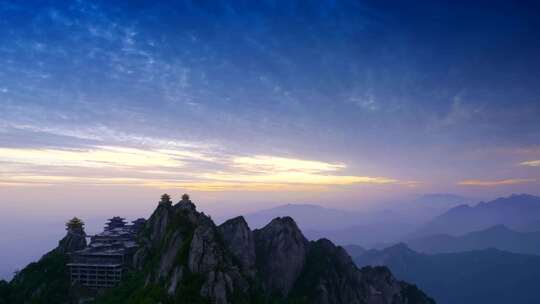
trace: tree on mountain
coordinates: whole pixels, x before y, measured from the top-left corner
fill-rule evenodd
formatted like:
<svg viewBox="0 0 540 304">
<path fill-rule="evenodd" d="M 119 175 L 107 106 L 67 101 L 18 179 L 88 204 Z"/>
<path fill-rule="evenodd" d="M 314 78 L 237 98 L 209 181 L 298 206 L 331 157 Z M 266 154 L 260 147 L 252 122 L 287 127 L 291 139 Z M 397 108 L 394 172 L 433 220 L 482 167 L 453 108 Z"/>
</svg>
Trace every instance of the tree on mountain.
<svg viewBox="0 0 540 304">
<path fill-rule="evenodd" d="M 83 229 L 85 224 L 84 223 L 82 220 L 76 217 L 74 217 L 66 223 L 66 230 L 76 231 L 77 230 L 81 230 Z"/>
<path fill-rule="evenodd" d="M 0 304 L 7 304 L 8 302 L 10 291 L 9 285 L 8 282 L 4 281 L 5 280 L 0 280 Z"/>
</svg>

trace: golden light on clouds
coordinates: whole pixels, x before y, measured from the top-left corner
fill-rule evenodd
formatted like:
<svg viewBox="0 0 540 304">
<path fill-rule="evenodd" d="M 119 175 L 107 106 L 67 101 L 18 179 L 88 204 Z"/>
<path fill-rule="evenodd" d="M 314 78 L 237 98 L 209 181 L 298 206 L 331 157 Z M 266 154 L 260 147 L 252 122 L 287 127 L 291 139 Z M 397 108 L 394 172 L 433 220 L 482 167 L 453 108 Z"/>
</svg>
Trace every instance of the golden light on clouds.
<svg viewBox="0 0 540 304">
<path fill-rule="evenodd" d="M 233 160 L 235 167 L 254 172 L 284 172 L 293 171 L 309 173 L 339 171 L 347 167 L 343 164 L 333 164 L 325 162 L 290 158 L 276 157 L 265 155 L 258 155 L 250 157 L 235 157 Z"/>
<path fill-rule="evenodd" d="M 534 179 L 514 179 L 492 180 L 476 180 L 472 179 L 470 180 L 465 180 L 458 182 L 458 185 L 465 186 L 470 186 L 491 187 L 498 186 L 511 185 L 529 183 L 537 181 Z"/>
<path fill-rule="evenodd" d="M 150 181 L 145 183 L 145 186 L 154 187 L 164 189 L 176 189 L 174 188 L 184 189 L 192 191 L 205 191 L 209 192 L 220 191 L 325 191 L 329 189 L 328 186 L 322 185 L 308 185 L 290 184 L 282 183 L 278 184 L 274 183 L 259 183 L 227 182 L 212 181 L 204 182 L 178 182 L 158 181 L 154 182 Z"/>
<path fill-rule="evenodd" d="M 175 155 L 163 152 L 122 147 L 117 147 L 99 146 L 88 149 L 69 150 L 55 149 L 30 149 L 0 148 L 0 160 L 4 162 L 35 165 L 52 166 L 69 166 L 98 168 L 107 167 L 181 167 L 184 163 L 175 157 Z"/>
<path fill-rule="evenodd" d="M 532 160 L 530 161 L 525 161 L 520 163 L 520 165 L 525 166 L 540 167 L 540 160 Z"/>
<path fill-rule="evenodd" d="M 85 149 L 44 149 L 0 148 L 0 160 L 3 164 L 0 174 L 0 184 L 5 186 L 85 184 L 90 185 L 120 185 L 165 188 L 180 188 L 203 191 L 268 191 L 277 190 L 284 191 L 327 190 L 331 187 L 358 184 L 366 184 L 383 185 L 387 184 L 406 185 L 410 183 L 387 177 L 377 177 L 343 174 L 346 164 L 266 155 L 242 156 L 187 150 L 163 149 L 141 149 L 113 146 L 95 146 Z"/>
<path fill-rule="evenodd" d="M 264 174 L 257 174 L 253 175 L 247 174 L 215 173 L 204 174 L 202 177 L 213 180 L 236 182 L 274 183 L 303 184 L 328 185 L 343 185 L 358 184 L 362 183 L 367 184 L 386 184 L 397 183 L 397 180 L 380 177 L 355 176 L 339 175 L 330 175 L 300 172 L 268 172 Z"/>
</svg>

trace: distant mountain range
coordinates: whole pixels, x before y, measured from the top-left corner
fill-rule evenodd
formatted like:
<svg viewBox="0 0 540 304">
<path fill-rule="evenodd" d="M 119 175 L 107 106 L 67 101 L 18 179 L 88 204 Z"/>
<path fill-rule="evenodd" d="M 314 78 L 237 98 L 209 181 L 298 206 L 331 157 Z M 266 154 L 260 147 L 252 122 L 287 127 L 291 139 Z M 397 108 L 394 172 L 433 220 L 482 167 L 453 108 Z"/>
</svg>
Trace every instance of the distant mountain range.
<svg viewBox="0 0 540 304">
<path fill-rule="evenodd" d="M 414 231 L 417 226 L 406 222 L 403 222 L 398 219 L 394 220 L 385 219 L 378 222 L 364 225 L 354 226 L 338 230 L 328 230 L 324 231 L 316 230 L 307 230 L 305 233 L 308 238 L 314 240 L 321 238 L 327 238 L 340 245 L 356 244 L 368 248 L 376 247 L 383 243 L 394 243 L 402 239 Z"/>
<path fill-rule="evenodd" d="M 300 227 L 304 230 L 338 230 L 348 228 L 352 226 L 361 226 L 367 224 L 371 224 L 385 220 L 394 220 L 398 217 L 402 222 L 411 217 L 415 218 L 420 217 L 430 219 L 458 205 L 471 203 L 472 199 L 457 195 L 432 193 L 420 195 L 410 200 L 397 201 L 381 203 L 379 207 L 368 210 L 361 211 L 357 210 L 344 210 L 329 208 L 313 204 L 287 204 L 247 214 L 244 216 L 251 227 L 256 228 L 260 228 L 273 218 L 281 216 L 290 216 L 296 219 Z"/>
<path fill-rule="evenodd" d="M 381 250 L 369 250 L 353 258 L 359 267 L 370 265 L 385 265 L 392 271 L 397 278 L 411 282 L 432 296 L 439 304 L 475 304 L 479 303 L 502 304 L 527 304 L 540 303 L 540 294 L 537 290 L 540 279 L 540 256 L 516 254 L 493 249 L 456 253 L 430 255 L 418 253 L 410 249 L 404 243 Z"/>
<path fill-rule="evenodd" d="M 425 253 L 446 253 L 467 251 L 494 248 L 515 253 L 532 254 L 540 255 L 540 231 L 536 232 L 518 232 L 510 229 L 503 225 L 497 225 L 484 230 L 469 233 L 462 236 L 452 236 L 444 234 L 433 235 L 406 241 L 407 245 L 414 250 Z"/>
<path fill-rule="evenodd" d="M 358 211 L 352 211 L 333 209 L 311 204 L 286 204 L 280 206 L 255 212 L 245 215 L 245 218 L 251 228 L 260 228 L 264 226 L 270 221 L 276 217 L 289 216 L 295 219 L 301 229 L 306 230 L 310 230 L 323 227 L 328 230 L 341 229 L 357 224 L 359 219 L 365 215 Z"/>
<path fill-rule="evenodd" d="M 375 210 L 365 211 L 343 210 L 333 209 L 311 204 L 288 204 L 248 214 L 245 217 L 250 226 L 255 228 L 262 227 L 273 218 L 281 216 L 289 216 L 293 217 L 309 239 L 316 240 L 320 238 L 327 238 L 340 245 L 356 244 L 369 247 L 384 243 L 396 242 L 405 238 L 411 234 L 429 219 L 461 203 L 469 203 L 470 199 L 460 196 L 449 194 L 426 194 L 409 201 L 385 203 Z"/>
<path fill-rule="evenodd" d="M 327 238 L 340 245 L 353 244 L 357 244 L 369 247 L 381 242 L 390 242 L 398 240 L 410 233 L 412 233 L 418 226 L 405 221 L 402 216 L 390 211 L 363 212 L 355 211 L 348 211 L 325 208 L 317 205 L 295 205 L 289 204 L 247 215 L 246 219 L 251 227 L 259 227 L 266 221 L 270 220 L 275 217 L 282 216 L 289 214 L 297 220 L 298 224 L 303 230 L 308 239 L 315 240 L 322 238 Z"/>
<path fill-rule="evenodd" d="M 289 204 L 245 215 L 250 227 L 261 227 L 273 218 L 288 215 L 294 217 L 309 239 L 327 238 L 340 245 L 354 244 L 369 248 L 378 247 L 402 241 L 410 244 L 413 248 L 429 252 L 452 252 L 493 247 L 520 253 L 539 253 L 535 246 L 524 244 L 537 238 L 533 235 L 518 235 L 519 232 L 540 231 L 540 197 L 524 194 L 517 194 L 487 202 L 482 202 L 475 205 L 459 204 L 459 202 L 469 203 L 471 199 L 451 194 L 425 194 L 413 200 L 400 203 L 389 203 L 387 207 L 395 207 L 391 211 L 384 209 L 364 211 L 341 210 L 306 204 Z M 505 231 L 500 227 L 481 234 L 476 233 L 461 239 L 455 237 L 488 229 L 499 225 L 503 225 L 514 231 Z"/>
<path fill-rule="evenodd" d="M 482 202 L 474 206 L 462 205 L 453 208 L 434 219 L 416 231 L 413 235 L 417 237 L 439 234 L 445 234 L 456 236 L 485 229 L 498 225 L 505 225 L 517 231 L 536 231 L 540 230 L 540 197 L 524 194 L 514 194 L 508 197 L 501 198 L 488 202 Z"/>
</svg>

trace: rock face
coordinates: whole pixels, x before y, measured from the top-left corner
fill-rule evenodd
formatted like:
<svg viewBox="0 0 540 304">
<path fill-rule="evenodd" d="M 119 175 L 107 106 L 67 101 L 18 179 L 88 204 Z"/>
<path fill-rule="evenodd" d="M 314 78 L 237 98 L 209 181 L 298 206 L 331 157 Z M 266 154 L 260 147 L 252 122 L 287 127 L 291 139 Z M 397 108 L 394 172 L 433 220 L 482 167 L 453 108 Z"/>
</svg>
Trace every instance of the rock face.
<svg viewBox="0 0 540 304">
<path fill-rule="evenodd" d="M 414 286 L 395 279 L 386 267 L 366 267 L 359 270 L 355 267 L 354 262 L 342 247 L 335 246 L 330 240 L 322 239 L 315 242 L 310 242 L 305 266 L 290 296 L 291 299 L 307 303 L 335 304 L 346 303 L 354 304 L 371 303 L 391 303 L 395 304 L 418 303 L 435 303 Z"/>
<path fill-rule="evenodd" d="M 262 229 L 251 231 L 243 217 L 236 217 L 217 227 L 210 217 L 199 211 L 186 194 L 178 204 L 173 205 L 168 195 L 163 195 L 156 209 L 138 235 L 139 248 L 134 255 L 134 269 L 118 289 L 105 293 L 97 299 L 95 303 L 157 303 L 194 304 L 201 303 L 224 304 L 288 304 L 430 304 L 434 302 L 414 286 L 395 279 L 386 267 L 358 269 L 344 250 L 327 240 L 308 242 L 291 217 L 277 217 Z M 76 290 L 70 286 L 66 265 L 69 253 L 87 246 L 83 229 L 69 229 L 75 226 L 82 228 L 82 222 L 77 219 L 68 224 L 68 233 L 56 249 L 47 254 L 37 263 L 31 264 L 20 272 L 9 285 L 13 300 L 9 303 L 70 303 L 79 301 Z"/>
<path fill-rule="evenodd" d="M 87 246 L 86 238 L 86 234 L 83 228 L 69 228 L 66 235 L 61 241 L 60 239 L 59 244 L 56 250 L 60 253 L 65 254 L 74 252 L 75 251 L 83 249 Z"/>
<path fill-rule="evenodd" d="M 141 246 L 135 255 L 135 263 L 144 275 L 145 286 L 161 286 L 174 303 L 196 303 L 209 301 L 216 304 L 249 303 L 310 303 L 333 304 L 391 304 L 434 303 L 414 286 L 396 280 L 385 267 L 358 269 L 343 248 L 336 246 L 326 239 L 309 243 L 291 217 L 276 218 L 260 230 L 251 231 L 243 217 L 234 218 L 218 226 L 206 215 L 197 211 L 195 206 L 187 197 L 174 206 L 169 203 L 160 203 L 140 235 L 139 242 Z"/>
<path fill-rule="evenodd" d="M 146 287 L 151 284 L 162 285 L 166 288 L 167 294 L 174 298 L 182 297 L 182 290 L 196 288 L 198 300 L 207 299 L 213 303 L 222 304 L 231 303 L 231 294 L 242 294 L 248 291 L 247 275 L 241 272 L 241 267 L 233 262 L 234 258 L 224 245 L 222 235 L 211 219 L 203 213 L 197 212 L 195 205 L 187 198 L 174 205 L 160 202 L 156 210 L 148 221 L 140 236 L 140 241 L 141 246 L 135 254 L 134 262 L 138 269 L 150 269 L 145 274 Z"/>
<path fill-rule="evenodd" d="M 256 259 L 255 250 L 255 244 L 253 234 L 244 218 L 240 216 L 229 220 L 219 226 L 218 229 L 224 241 L 227 248 L 238 261 L 243 271 L 244 271 L 252 277 L 254 277 L 256 273 L 255 266 Z"/>
<path fill-rule="evenodd" d="M 288 217 L 281 217 L 273 220 L 266 226 L 261 229 L 254 232 L 256 245 L 257 265 L 266 290 L 281 296 L 287 296 L 296 281 L 304 267 L 308 249 L 309 242 L 303 235 L 292 218 Z"/>
</svg>

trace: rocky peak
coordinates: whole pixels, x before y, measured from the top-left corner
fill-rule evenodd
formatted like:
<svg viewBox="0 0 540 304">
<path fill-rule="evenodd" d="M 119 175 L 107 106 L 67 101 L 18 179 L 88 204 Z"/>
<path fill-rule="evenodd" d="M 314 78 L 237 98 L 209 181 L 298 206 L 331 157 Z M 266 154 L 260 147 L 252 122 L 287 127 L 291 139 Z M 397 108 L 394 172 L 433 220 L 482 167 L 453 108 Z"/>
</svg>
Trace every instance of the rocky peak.
<svg viewBox="0 0 540 304">
<path fill-rule="evenodd" d="M 196 211 L 196 206 L 192 202 L 190 199 L 189 195 L 185 194 L 183 196 L 182 194 L 182 199 L 173 207 L 176 209 L 193 211 Z"/>
<path fill-rule="evenodd" d="M 151 233 L 149 236 L 152 242 L 156 243 L 162 240 L 165 234 L 165 230 L 171 219 L 172 213 L 171 204 L 160 203 L 150 218 L 147 224 Z"/>
<path fill-rule="evenodd" d="M 67 233 L 63 239 L 59 241 L 59 244 L 56 250 L 59 252 L 64 254 L 73 252 L 79 250 L 84 249 L 87 245 L 86 238 L 86 234 L 84 230 L 84 222 L 75 217 L 66 223 L 66 229 Z"/>
<path fill-rule="evenodd" d="M 145 225 L 139 236 L 140 247 L 135 254 L 135 264 L 145 284 L 138 289 L 159 287 L 165 294 L 165 299 L 182 303 L 204 303 L 221 304 L 244 303 L 273 303 L 281 301 L 285 303 L 356 304 L 408 304 L 429 302 L 415 301 L 399 295 L 404 287 L 388 273 L 372 270 L 358 270 L 344 249 L 327 240 L 310 242 L 305 238 L 292 217 L 278 217 L 262 228 L 252 232 L 243 217 L 237 217 L 216 226 L 210 217 L 198 211 L 189 198 L 185 195 L 177 205 L 169 204 L 170 198 L 163 199 Z"/>
<path fill-rule="evenodd" d="M 433 304 L 435 303 L 414 286 L 395 279 L 386 267 L 368 267 L 358 270 L 351 258 L 342 247 L 335 245 L 327 239 L 322 239 L 310 242 L 309 250 L 306 262 L 306 266 L 298 280 L 291 295 L 292 299 L 302 299 L 306 303 L 339 304 L 343 303 L 354 304 L 372 303 L 383 304 L 400 304 L 425 303 Z"/>
<path fill-rule="evenodd" d="M 243 270 L 251 276 L 255 276 L 255 246 L 253 234 L 244 218 L 240 216 L 229 220 L 220 225 L 218 229 L 224 241 L 227 248 L 239 262 Z"/>
<path fill-rule="evenodd" d="M 282 296 L 287 296 L 300 274 L 305 264 L 306 257 L 308 250 L 308 242 L 292 218 L 288 217 L 278 217 L 273 220 L 263 228 L 254 231 L 256 254 L 256 264 L 263 281 L 265 287 L 269 292 L 278 294 Z"/>
<path fill-rule="evenodd" d="M 197 295 L 203 299 L 209 299 L 213 303 L 226 304 L 231 302 L 230 298 L 232 293 L 239 294 L 246 292 L 248 284 L 240 272 L 240 267 L 233 263 L 233 257 L 224 246 L 221 235 L 211 218 L 201 212 L 196 211 L 196 207 L 185 194 L 181 201 L 173 206 L 169 204 L 159 204 L 156 210 L 149 219 L 138 241 L 143 244 L 135 254 L 136 265 L 141 269 L 145 268 L 150 270 L 145 274 L 147 284 L 156 284 L 164 286 L 168 294 L 172 297 L 181 297 L 180 290 L 197 288 Z M 196 287 L 192 285 L 195 279 L 200 284 Z"/>
</svg>

